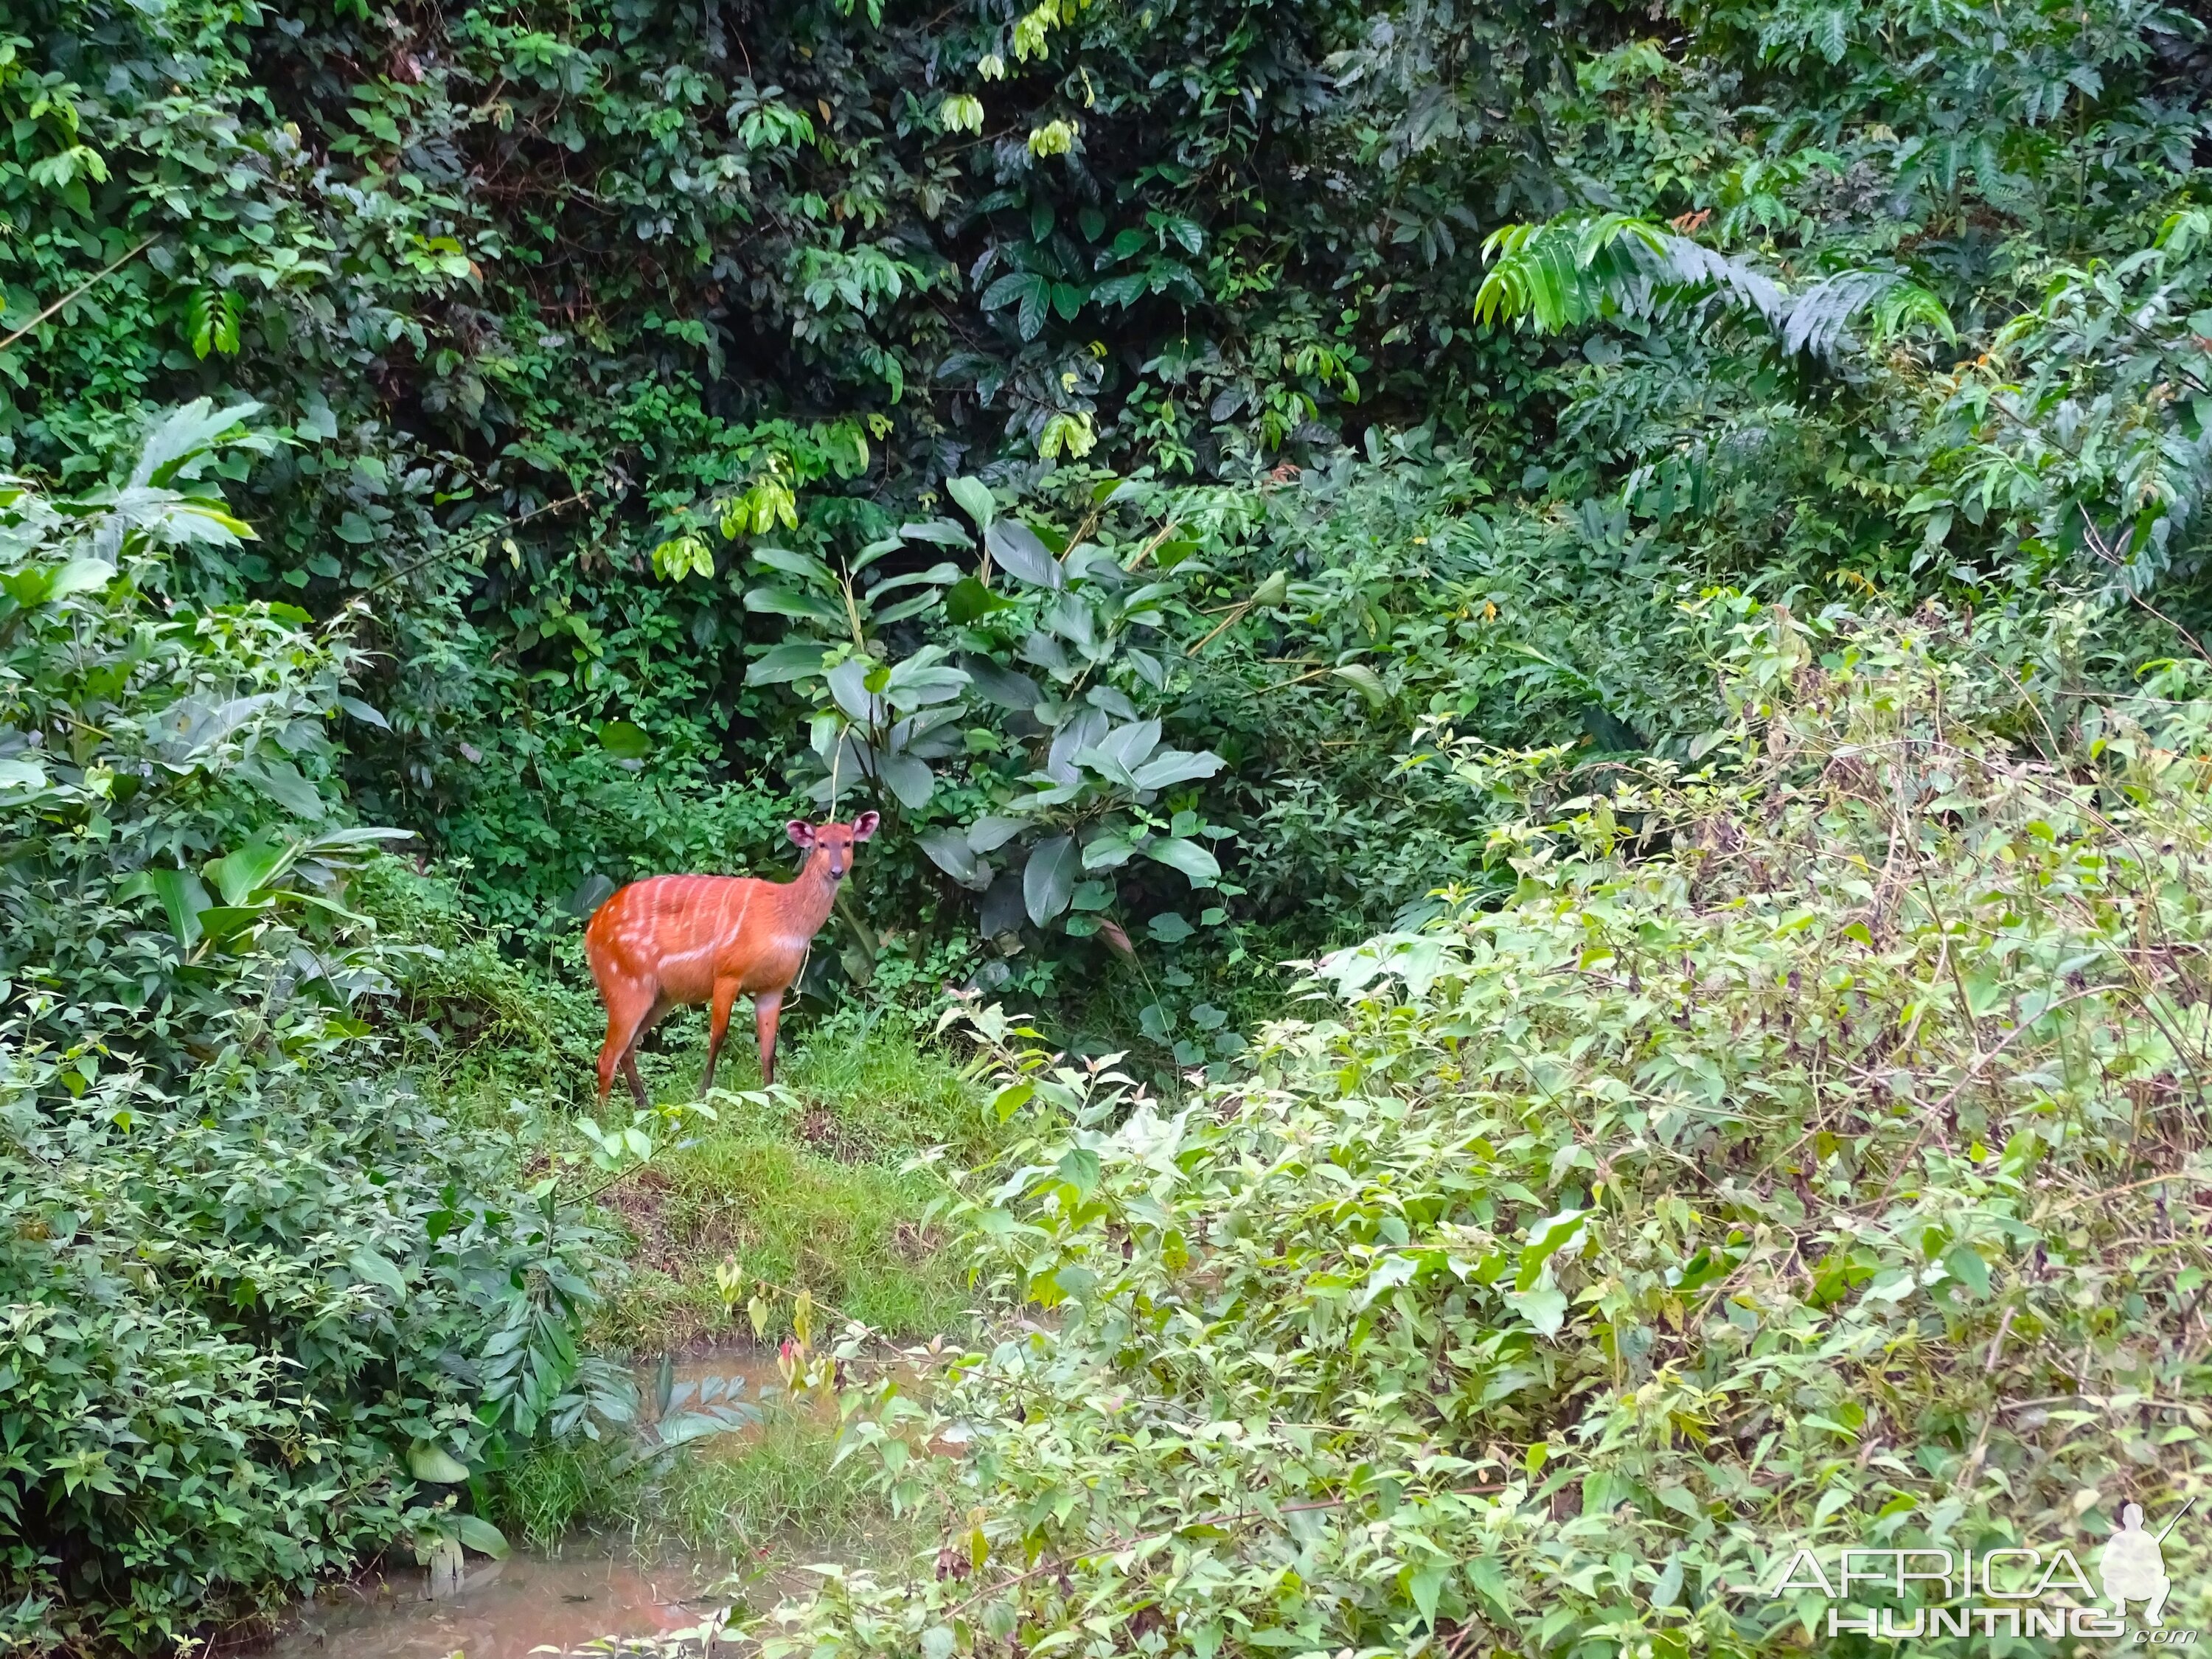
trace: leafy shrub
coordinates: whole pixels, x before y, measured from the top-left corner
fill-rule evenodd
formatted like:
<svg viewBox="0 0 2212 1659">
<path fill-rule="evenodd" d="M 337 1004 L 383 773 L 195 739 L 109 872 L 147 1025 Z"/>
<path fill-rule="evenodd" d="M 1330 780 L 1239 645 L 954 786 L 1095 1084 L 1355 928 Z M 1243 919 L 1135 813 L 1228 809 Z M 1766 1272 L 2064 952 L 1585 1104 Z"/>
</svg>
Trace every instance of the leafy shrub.
<svg viewBox="0 0 2212 1659">
<path fill-rule="evenodd" d="M 809 1652 L 1424 1651 L 1660 1655 L 1796 1651 L 1815 1634 L 1820 1600 L 1769 1595 L 1799 1547 L 2065 1545 L 2085 1560 L 2129 1499 L 2170 1510 L 2212 1485 L 2200 1301 L 2212 1258 L 2202 1036 L 2211 1012 L 2212 678 L 2202 665 L 2154 665 L 2141 694 L 2082 698 L 2064 612 L 2047 624 L 1858 622 L 1722 602 L 1729 714 L 1697 763 L 1559 769 L 1559 757 L 1454 743 L 1439 750 L 1472 790 L 1551 803 L 1492 842 L 1515 885 L 1505 901 L 1334 955 L 1321 966 L 1334 1008 L 1269 1027 L 1249 1069 L 1166 1112 L 1109 1066 L 1073 1066 L 1029 1048 L 996 1010 L 975 1019 L 1009 1071 L 1001 1109 L 1052 1109 L 965 1202 L 981 1267 L 1006 1292 L 1059 1310 L 961 1358 L 928 1407 L 885 1385 L 855 1421 L 854 1443 L 899 1500 L 935 1516 L 947 1545 L 935 1577 L 836 1577 L 764 1650 Z M 2206 1618 L 2203 1545 L 2185 1530 L 2166 1540 L 2177 1624 Z M 970 1425 L 975 1450 L 952 1477 L 916 1452 L 948 1419 Z"/>
<path fill-rule="evenodd" d="M 125 453 L 143 405 L 214 391 L 266 403 L 279 443 L 237 473 L 264 537 L 180 550 L 177 594 L 283 597 L 328 620 L 358 602 L 369 716 L 349 710 L 344 772 L 358 811 L 430 836 L 483 919 L 535 951 L 589 884 L 666 868 L 777 868 L 779 823 L 835 769 L 891 797 L 942 859 L 881 845 L 822 964 L 892 1000 L 965 981 L 1073 1019 L 1128 1002 L 1149 1071 L 1215 1064 L 1249 966 L 1392 924 L 1476 861 L 1425 778 L 1393 772 L 1413 720 L 1443 710 L 1499 741 L 1662 742 L 1684 701 L 1669 606 L 1712 580 L 1893 603 L 1984 584 L 2018 592 L 2086 563 L 2201 607 L 2206 410 L 2203 20 L 2144 0 L 2040 7 L 1742 3 L 1619 7 L 1199 1 L 914 15 L 813 0 L 726 17 L 665 0 L 283 13 L 221 1 L 26 0 L 0 36 L 0 453 L 75 477 Z M 1456 533 L 1421 544 L 1394 534 L 1419 483 L 1449 499 Z M 1018 708 L 953 680 L 984 660 L 1037 688 Z M 1112 775 L 1164 776 L 1214 754 L 1224 764 L 1146 802 Z M 1565 332 L 1518 336 L 1494 325 L 1514 294 Z M 1126 582 L 1082 544 L 1128 555 L 1176 526 Z M 1118 733 L 1103 772 L 1079 761 L 1101 717 Z M 1152 848 L 1231 883 L 1201 894 Z"/>
<path fill-rule="evenodd" d="M 575 1352 L 599 1248 L 555 1178 L 524 1191 L 506 1137 L 459 1128 L 386 1077 L 363 1012 L 389 989 L 388 959 L 348 892 L 354 864 L 388 832 L 346 827 L 331 779 L 349 653 L 289 606 L 198 606 L 162 599 L 175 547 L 247 535 L 207 483 L 251 410 L 198 404 L 156 426 L 127 481 L 65 501 L 0 479 L 0 1574 L 6 1638 L 31 1647 L 164 1648 L 208 1621 L 251 1614 L 386 1547 L 504 1548 L 487 1521 L 455 1507 L 460 1483 L 510 1450 L 626 1410 L 618 1377 Z"/>
</svg>

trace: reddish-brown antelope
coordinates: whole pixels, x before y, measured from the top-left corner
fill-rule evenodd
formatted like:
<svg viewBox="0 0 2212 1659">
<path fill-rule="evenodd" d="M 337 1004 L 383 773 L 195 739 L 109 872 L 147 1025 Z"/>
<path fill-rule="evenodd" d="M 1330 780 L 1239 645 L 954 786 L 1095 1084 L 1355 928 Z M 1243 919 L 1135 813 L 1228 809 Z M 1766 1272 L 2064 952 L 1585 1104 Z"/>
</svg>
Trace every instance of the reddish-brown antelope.
<svg viewBox="0 0 2212 1659">
<path fill-rule="evenodd" d="M 799 874 L 788 884 L 740 877 L 661 876 L 631 884 L 617 891 L 592 915 L 586 933 L 586 952 L 608 1016 L 608 1032 L 598 1061 L 599 1101 L 604 1108 L 618 1067 L 641 1108 L 650 1105 L 634 1058 L 637 1042 L 676 1006 L 711 1004 L 709 1040 L 701 1093 L 708 1091 L 737 996 L 753 995 L 763 1081 L 772 1082 L 777 1028 L 782 997 L 803 966 L 812 938 L 825 922 L 858 843 L 873 836 L 879 815 L 868 811 L 848 824 L 789 822 L 787 833 L 807 854 Z"/>
</svg>

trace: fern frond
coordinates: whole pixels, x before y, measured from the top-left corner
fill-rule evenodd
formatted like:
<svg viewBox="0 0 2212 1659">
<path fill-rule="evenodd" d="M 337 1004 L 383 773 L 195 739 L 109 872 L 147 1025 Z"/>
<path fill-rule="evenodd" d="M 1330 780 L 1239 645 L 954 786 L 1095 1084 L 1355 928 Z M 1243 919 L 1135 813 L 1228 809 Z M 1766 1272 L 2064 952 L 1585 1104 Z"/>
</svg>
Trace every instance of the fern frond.
<svg viewBox="0 0 2212 1659">
<path fill-rule="evenodd" d="M 1890 283 L 1875 303 L 1873 315 L 1873 342 L 1877 344 L 1885 343 L 1914 325 L 1923 325 L 1941 335 L 1947 343 L 1957 343 L 1957 330 L 1939 298 L 1929 290 L 1901 277 Z"/>
<path fill-rule="evenodd" d="M 1645 316 L 1677 300 L 1706 293 L 1757 314 L 1776 331 L 1785 350 L 1833 359 L 1844 350 L 1852 319 L 1872 307 L 1874 339 L 1885 342 L 1909 327 L 1924 326 L 1955 341 L 1955 330 L 1936 295 L 1894 270 L 1858 270 L 1832 274 L 1795 295 L 1753 266 L 1630 215 L 1609 213 L 1597 216 L 1504 227 L 1486 239 L 1482 252 L 1493 264 L 1475 296 L 1474 320 L 1486 326 L 1500 318 L 1553 334 L 1604 315 Z"/>
<path fill-rule="evenodd" d="M 1808 352 L 1827 360 L 1836 356 L 1848 323 L 1859 312 L 1876 301 L 1897 283 L 1893 274 L 1881 271 L 1853 270 L 1831 275 L 1790 298 L 1780 320 L 1779 333 L 1786 352 Z"/>
<path fill-rule="evenodd" d="M 1771 324 L 1778 323 L 1787 295 L 1782 287 L 1751 266 L 1680 235 L 1662 235 L 1666 273 L 1674 284 L 1688 289 L 1717 288 L 1737 303 L 1755 311 Z"/>
</svg>

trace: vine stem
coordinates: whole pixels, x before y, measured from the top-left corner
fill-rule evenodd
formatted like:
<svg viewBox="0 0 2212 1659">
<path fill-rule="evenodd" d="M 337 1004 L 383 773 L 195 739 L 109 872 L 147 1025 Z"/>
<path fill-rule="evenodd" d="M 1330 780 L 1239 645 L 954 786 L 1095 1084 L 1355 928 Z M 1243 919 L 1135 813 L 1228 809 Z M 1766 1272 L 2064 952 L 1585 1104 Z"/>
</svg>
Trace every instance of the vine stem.
<svg viewBox="0 0 2212 1659">
<path fill-rule="evenodd" d="M 482 532 L 466 536 L 453 543 L 442 543 L 422 557 L 389 574 L 362 592 L 363 599 L 380 592 L 436 560 L 478 543 L 489 543 L 492 538 L 511 531 L 542 514 L 558 511 L 592 498 L 596 492 L 587 488 L 560 500 L 539 505 Z"/>
<path fill-rule="evenodd" d="M 27 323 L 0 341 L 0 350 L 7 349 L 70 303 L 84 295 L 98 283 L 141 254 L 158 239 L 157 235 L 149 235 L 139 243 L 76 288 L 42 310 Z"/>
</svg>

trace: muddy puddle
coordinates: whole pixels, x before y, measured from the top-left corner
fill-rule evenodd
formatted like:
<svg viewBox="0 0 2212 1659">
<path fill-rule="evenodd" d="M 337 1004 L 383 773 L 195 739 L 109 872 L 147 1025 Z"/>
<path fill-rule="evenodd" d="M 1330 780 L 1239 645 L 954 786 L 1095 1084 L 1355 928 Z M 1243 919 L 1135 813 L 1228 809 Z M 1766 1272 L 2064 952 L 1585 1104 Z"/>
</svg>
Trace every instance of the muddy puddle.
<svg viewBox="0 0 2212 1659">
<path fill-rule="evenodd" d="M 458 1595 L 433 1602 L 426 1595 L 427 1575 L 420 1571 L 365 1579 L 330 1592 L 298 1613 L 293 1623 L 263 1652 L 271 1659 L 524 1659 L 539 1648 L 568 1650 L 603 1637 L 651 1637 L 695 1626 L 725 1603 L 699 1598 L 708 1574 L 688 1564 L 653 1565 L 580 1553 L 549 1558 L 518 1553 L 502 1563 L 476 1562 Z"/>
<path fill-rule="evenodd" d="M 535 1653 L 575 1650 L 603 1638 L 653 1638 L 693 1628 L 722 1610 L 764 1611 L 785 1598 L 810 1596 L 821 1580 L 801 1563 L 873 1554 L 871 1540 L 854 1538 L 851 1552 L 800 1545 L 764 1551 L 751 1572 L 732 1577 L 730 1563 L 684 1559 L 646 1563 L 599 1540 L 582 1537 L 551 1554 L 518 1550 L 503 1563 L 471 1556 L 458 1594 L 430 1600 L 426 1571 L 408 1566 L 332 1588 L 296 1613 L 272 1642 L 256 1651 L 270 1659 L 520 1659 Z M 838 1414 L 834 1396 L 792 1398 L 771 1352 L 747 1346 L 673 1356 L 645 1364 L 637 1372 L 642 1437 L 663 1444 L 693 1444 L 701 1454 L 742 1445 L 766 1412 L 798 1411 L 834 1426 Z"/>
<path fill-rule="evenodd" d="M 642 1430 L 648 1437 L 664 1445 L 729 1433 L 742 1435 L 757 1426 L 763 1412 L 794 1410 L 832 1425 L 838 1419 L 835 1395 L 823 1392 L 795 1399 L 785 1383 L 774 1352 L 748 1346 L 708 1349 L 687 1354 L 665 1356 L 639 1367 L 635 1373 Z"/>
</svg>

